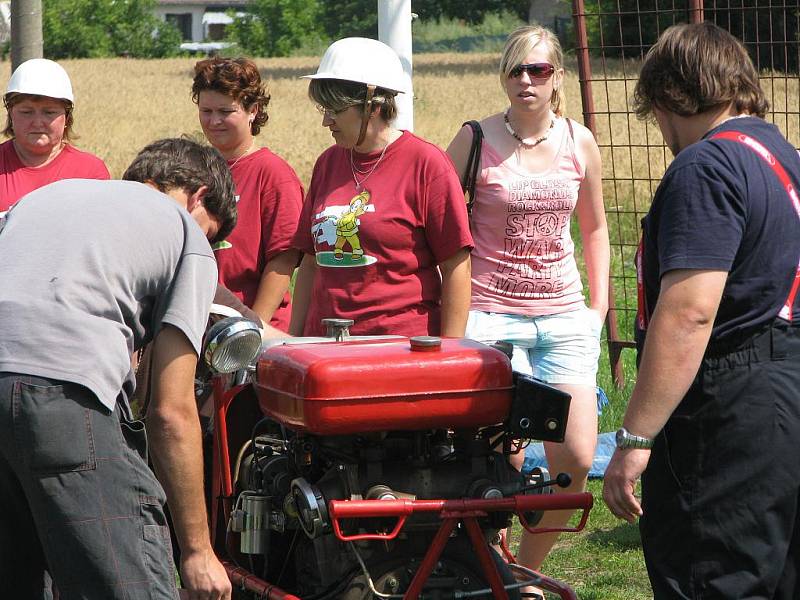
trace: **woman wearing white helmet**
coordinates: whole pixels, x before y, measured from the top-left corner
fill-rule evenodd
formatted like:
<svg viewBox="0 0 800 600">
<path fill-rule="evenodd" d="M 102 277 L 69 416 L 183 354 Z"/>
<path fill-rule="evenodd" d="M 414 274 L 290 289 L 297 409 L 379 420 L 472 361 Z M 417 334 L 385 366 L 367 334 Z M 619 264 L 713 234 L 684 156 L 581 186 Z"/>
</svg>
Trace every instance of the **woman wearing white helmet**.
<svg viewBox="0 0 800 600">
<path fill-rule="evenodd" d="M 109 172 L 102 160 L 91 154 L 78 150 L 69 143 L 72 132 L 74 95 L 68 75 L 60 65 L 47 59 L 31 59 L 20 65 L 11 76 L 3 98 L 8 118 L 3 133 L 11 139 L 0 145 L 0 215 L 22 196 L 38 188 L 58 180 L 69 178 L 110 179 Z"/>
<path fill-rule="evenodd" d="M 290 334 L 299 335 L 323 335 L 320 319 L 328 317 L 347 318 L 356 321 L 350 332 L 358 334 L 379 334 L 463 336 L 469 304 L 470 278 L 469 252 L 472 246 L 463 194 L 451 161 L 440 148 L 392 125 L 397 109 L 394 96 L 405 91 L 405 78 L 398 55 L 382 42 L 363 38 L 345 38 L 334 43 L 326 50 L 316 74 L 310 76 L 309 95 L 322 114 L 322 125 L 330 130 L 335 144 L 318 157 L 293 245 L 305 254 L 296 282 Z"/>
</svg>

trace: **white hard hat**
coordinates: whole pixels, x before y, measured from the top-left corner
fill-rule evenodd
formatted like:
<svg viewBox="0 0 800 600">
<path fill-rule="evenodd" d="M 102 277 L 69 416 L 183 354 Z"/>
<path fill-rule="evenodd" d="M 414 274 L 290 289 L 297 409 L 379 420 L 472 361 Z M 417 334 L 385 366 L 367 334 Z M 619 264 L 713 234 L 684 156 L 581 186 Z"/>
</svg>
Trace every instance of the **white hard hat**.
<svg viewBox="0 0 800 600">
<path fill-rule="evenodd" d="M 13 72 L 6 89 L 6 95 L 13 93 L 18 93 L 42 96 L 74 102 L 73 91 L 69 77 L 64 69 L 56 62 L 46 59 L 35 58 L 25 61 Z"/>
<path fill-rule="evenodd" d="M 315 74 L 302 76 L 309 79 L 339 79 L 373 85 L 398 93 L 404 93 L 407 87 L 406 78 L 399 57 L 391 47 L 377 40 L 366 38 L 352 37 L 338 40 L 328 47 Z"/>
</svg>

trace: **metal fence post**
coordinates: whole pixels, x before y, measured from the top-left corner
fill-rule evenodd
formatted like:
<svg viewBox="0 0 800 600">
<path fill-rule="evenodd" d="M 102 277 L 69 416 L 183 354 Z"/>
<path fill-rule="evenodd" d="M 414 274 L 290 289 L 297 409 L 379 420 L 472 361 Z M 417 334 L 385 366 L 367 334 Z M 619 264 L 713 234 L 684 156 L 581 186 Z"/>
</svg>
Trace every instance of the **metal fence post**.
<svg viewBox="0 0 800 600">
<path fill-rule="evenodd" d="M 592 91 L 592 74 L 586 25 L 584 0 L 573 0 L 573 16 L 576 35 L 576 51 L 584 124 L 593 134 L 597 138 L 594 101 Z M 619 387 L 624 386 L 624 374 L 621 361 L 621 351 L 626 344 L 620 341 L 615 309 L 615 298 L 613 282 L 609 279 L 609 309 L 606 317 L 607 339 L 610 361 L 615 383 Z"/>
</svg>

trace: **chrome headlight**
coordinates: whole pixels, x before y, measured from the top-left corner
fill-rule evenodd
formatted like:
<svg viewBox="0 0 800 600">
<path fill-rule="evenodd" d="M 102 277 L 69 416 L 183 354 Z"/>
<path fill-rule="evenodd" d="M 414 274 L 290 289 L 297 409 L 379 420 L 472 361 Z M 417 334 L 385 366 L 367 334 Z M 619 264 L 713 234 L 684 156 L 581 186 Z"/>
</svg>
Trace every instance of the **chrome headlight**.
<svg viewBox="0 0 800 600">
<path fill-rule="evenodd" d="M 219 321 L 207 330 L 204 341 L 203 356 L 210 369 L 217 373 L 230 373 L 248 367 L 260 353 L 262 341 L 260 329 L 255 323 L 242 317 L 229 317 Z"/>
</svg>

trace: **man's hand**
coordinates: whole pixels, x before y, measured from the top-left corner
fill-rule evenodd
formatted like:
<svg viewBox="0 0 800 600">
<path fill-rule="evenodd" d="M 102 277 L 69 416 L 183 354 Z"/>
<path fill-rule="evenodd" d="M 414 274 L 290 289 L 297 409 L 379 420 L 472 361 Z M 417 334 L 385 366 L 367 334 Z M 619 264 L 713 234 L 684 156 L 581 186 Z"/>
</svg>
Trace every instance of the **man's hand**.
<svg viewBox="0 0 800 600">
<path fill-rule="evenodd" d="M 639 500 L 634 495 L 635 486 L 641 474 L 647 466 L 650 456 L 650 449 L 617 449 L 613 455 L 604 475 L 603 498 L 612 513 L 617 517 L 632 523 L 643 514 Z"/>
<path fill-rule="evenodd" d="M 230 581 L 224 568 L 218 560 L 210 548 L 206 551 L 193 553 L 182 557 L 181 574 L 182 585 L 189 591 L 188 600 L 230 600 L 232 591 Z"/>
</svg>

